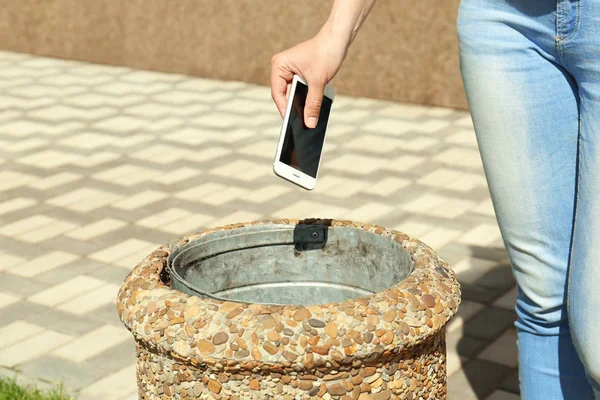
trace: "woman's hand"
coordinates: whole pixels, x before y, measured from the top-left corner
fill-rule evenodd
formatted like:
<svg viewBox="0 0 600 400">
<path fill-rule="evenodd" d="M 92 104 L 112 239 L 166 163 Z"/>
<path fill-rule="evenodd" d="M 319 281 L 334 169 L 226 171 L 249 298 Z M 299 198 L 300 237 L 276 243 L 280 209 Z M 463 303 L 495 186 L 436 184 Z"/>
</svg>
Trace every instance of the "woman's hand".
<svg viewBox="0 0 600 400">
<path fill-rule="evenodd" d="M 304 122 L 307 127 L 312 128 L 316 127 L 321 106 L 325 86 L 338 72 L 350 46 L 361 26 L 373 7 L 376 0 L 334 0 L 329 18 L 315 37 L 273 56 L 271 68 L 271 91 L 273 99 L 282 116 L 284 115 L 291 82 L 294 74 L 298 74 L 305 79 L 308 84 L 308 91 L 304 113 Z"/>
<path fill-rule="evenodd" d="M 282 117 L 284 116 L 291 83 L 294 74 L 298 74 L 306 80 L 309 88 L 304 111 L 304 123 L 309 128 L 316 127 L 322 102 L 325 85 L 337 74 L 346 55 L 349 44 L 349 39 L 335 36 L 329 33 L 320 32 L 316 36 L 291 48 L 279 53 L 272 57 L 271 68 L 271 94 Z"/>
</svg>

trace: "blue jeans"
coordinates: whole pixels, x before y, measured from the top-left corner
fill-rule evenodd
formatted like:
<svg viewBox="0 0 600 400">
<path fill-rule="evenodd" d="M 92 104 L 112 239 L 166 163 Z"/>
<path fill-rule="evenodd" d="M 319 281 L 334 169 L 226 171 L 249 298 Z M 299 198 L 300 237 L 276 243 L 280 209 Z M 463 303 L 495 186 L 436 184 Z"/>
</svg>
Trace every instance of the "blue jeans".
<svg viewBox="0 0 600 400">
<path fill-rule="evenodd" d="M 458 22 L 461 71 L 485 173 L 496 216 L 518 285 L 518 294 L 516 306 L 521 394 L 524 400 L 577 400 L 600 399 L 600 0 L 461 0 Z"/>
</svg>

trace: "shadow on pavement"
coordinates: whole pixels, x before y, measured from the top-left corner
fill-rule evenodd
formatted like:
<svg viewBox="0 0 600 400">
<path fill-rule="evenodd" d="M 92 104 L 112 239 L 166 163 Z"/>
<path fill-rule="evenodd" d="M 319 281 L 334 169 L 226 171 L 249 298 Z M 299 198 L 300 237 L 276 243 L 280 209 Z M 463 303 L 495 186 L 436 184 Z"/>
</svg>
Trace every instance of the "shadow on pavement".
<svg viewBox="0 0 600 400">
<path fill-rule="evenodd" d="M 461 369 L 452 374 L 448 384 L 448 400 L 486 400 L 498 389 L 519 395 L 516 352 L 516 335 L 514 335 L 514 323 L 516 319 L 514 308 L 514 300 L 511 293 L 516 284 L 506 252 L 504 248 L 487 248 L 470 245 L 471 257 L 498 263 L 483 273 L 478 269 L 476 264 L 468 271 L 458 272 L 462 290 L 462 303 L 454 322 L 448 326 L 447 340 L 448 352 L 456 351 L 461 359 Z"/>
</svg>

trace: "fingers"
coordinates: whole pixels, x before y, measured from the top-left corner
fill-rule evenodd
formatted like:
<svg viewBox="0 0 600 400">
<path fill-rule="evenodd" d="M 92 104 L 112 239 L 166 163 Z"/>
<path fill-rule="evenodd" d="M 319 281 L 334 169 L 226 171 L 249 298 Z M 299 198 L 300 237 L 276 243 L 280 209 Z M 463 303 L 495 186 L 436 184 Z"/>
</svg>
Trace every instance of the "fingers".
<svg viewBox="0 0 600 400">
<path fill-rule="evenodd" d="M 307 98 L 306 100 L 304 114 L 305 125 L 309 128 L 315 128 L 317 124 L 320 111 L 321 107 L 324 90 L 324 85 L 323 83 L 312 81 L 314 82 L 309 82 Z"/>
<path fill-rule="evenodd" d="M 288 83 L 292 81 L 293 73 L 286 68 L 279 55 L 275 55 L 272 59 L 271 64 L 271 95 L 282 117 L 284 116 L 287 103 L 286 93 L 288 92 Z"/>
</svg>

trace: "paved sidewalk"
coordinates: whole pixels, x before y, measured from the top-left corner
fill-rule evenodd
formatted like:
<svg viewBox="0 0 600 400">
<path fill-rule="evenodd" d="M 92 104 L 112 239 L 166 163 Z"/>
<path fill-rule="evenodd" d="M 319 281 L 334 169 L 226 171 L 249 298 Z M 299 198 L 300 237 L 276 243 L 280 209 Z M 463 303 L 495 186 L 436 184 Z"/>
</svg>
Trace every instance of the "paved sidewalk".
<svg viewBox="0 0 600 400">
<path fill-rule="evenodd" d="M 308 193 L 274 176 L 271 167 L 281 122 L 267 88 L 238 82 L 225 82 L 0 52 L 0 374 L 20 374 L 44 382 L 62 381 L 83 400 L 136 400 L 133 340 L 118 319 L 115 308 L 116 293 L 125 276 L 141 258 L 162 243 L 196 230 L 228 223 L 273 217 L 303 218 L 317 216 L 371 222 L 403 231 L 429 244 L 458 272 L 463 288 L 463 303 L 448 329 L 449 400 L 517 400 L 514 282 L 494 215 L 469 115 L 465 112 L 338 96 L 335 101 L 317 190 Z"/>
</svg>

